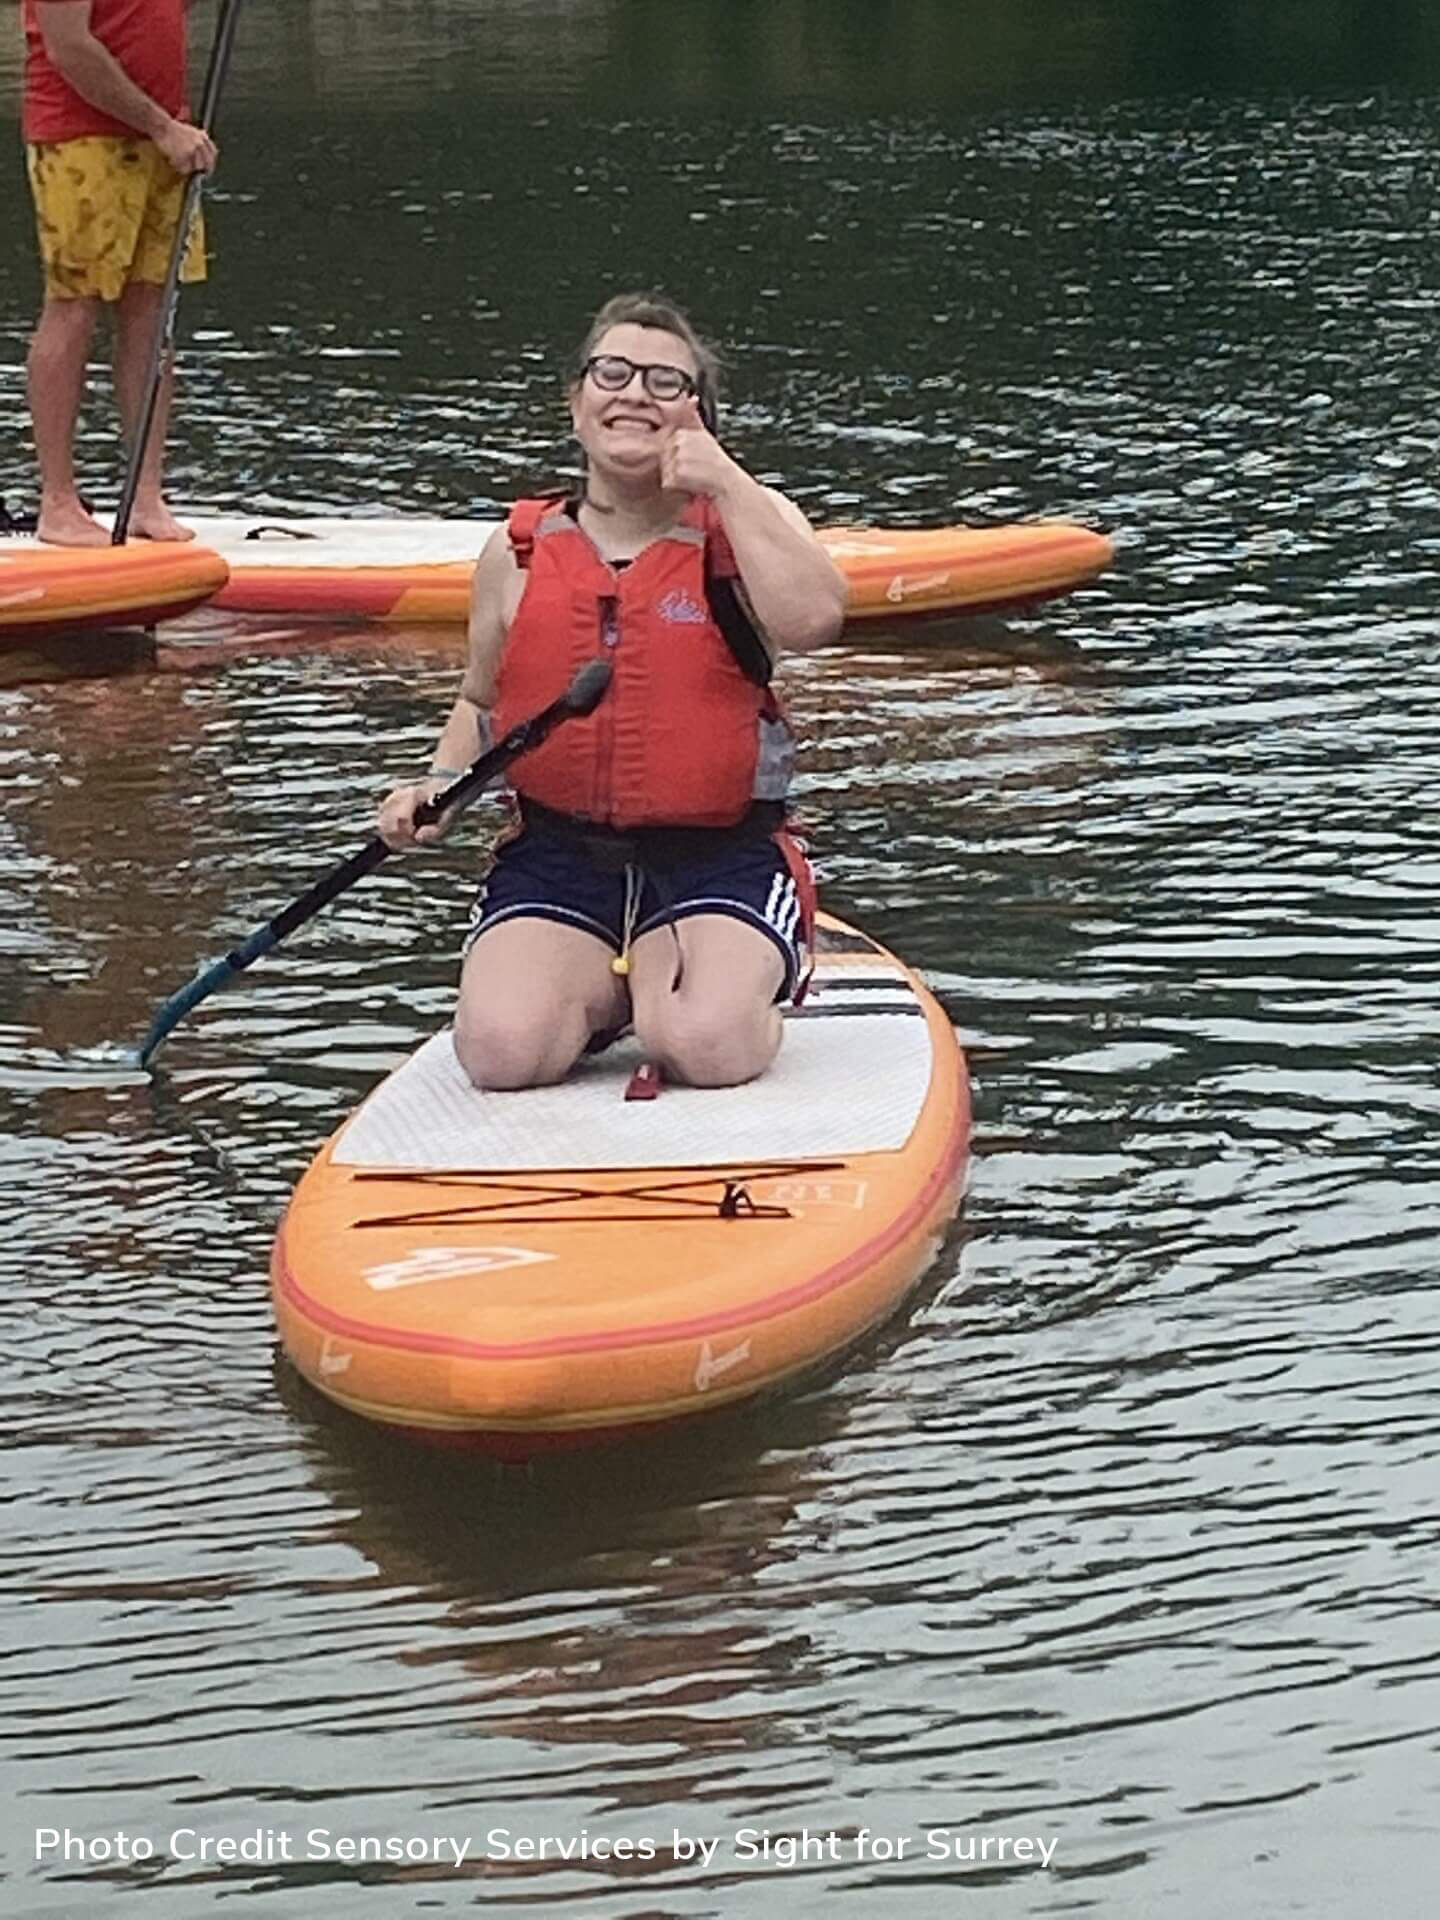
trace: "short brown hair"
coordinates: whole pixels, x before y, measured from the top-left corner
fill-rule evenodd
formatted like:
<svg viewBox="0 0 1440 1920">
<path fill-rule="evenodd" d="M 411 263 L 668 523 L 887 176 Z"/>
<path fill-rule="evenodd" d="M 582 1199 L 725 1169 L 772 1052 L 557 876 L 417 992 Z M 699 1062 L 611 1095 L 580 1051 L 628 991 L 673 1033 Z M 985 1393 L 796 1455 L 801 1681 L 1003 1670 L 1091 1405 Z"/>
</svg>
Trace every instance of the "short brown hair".
<svg viewBox="0 0 1440 1920">
<path fill-rule="evenodd" d="M 571 386 L 578 386 L 600 339 L 612 326 L 631 324 L 668 332 L 685 341 L 696 361 L 699 408 L 709 427 L 714 428 L 719 391 L 721 361 L 717 350 L 701 336 L 686 314 L 663 293 L 653 291 L 618 294 L 605 302 L 594 316 L 573 361 L 570 373 Z"/>
</svg>

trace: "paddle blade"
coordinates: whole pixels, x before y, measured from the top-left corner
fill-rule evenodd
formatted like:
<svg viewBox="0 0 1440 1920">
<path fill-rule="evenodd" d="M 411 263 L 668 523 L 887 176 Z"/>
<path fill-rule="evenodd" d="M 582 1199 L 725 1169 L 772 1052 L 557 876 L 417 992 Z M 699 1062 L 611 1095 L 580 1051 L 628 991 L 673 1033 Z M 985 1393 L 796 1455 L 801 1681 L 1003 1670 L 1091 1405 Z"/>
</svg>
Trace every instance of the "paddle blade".
<svg viewBox="0 0 1440 1920">
<path fill-rule="evenodd" d="M 232 956 L 226 956 L 202 969 L 187 985 L 169 998 L 157 1012 L 136 1057 L 136 1063 L 142 1070 L 147 1069 L 151 1058 L 163 1041 L 190 1009 L 239 972 Z"/>
</svg>

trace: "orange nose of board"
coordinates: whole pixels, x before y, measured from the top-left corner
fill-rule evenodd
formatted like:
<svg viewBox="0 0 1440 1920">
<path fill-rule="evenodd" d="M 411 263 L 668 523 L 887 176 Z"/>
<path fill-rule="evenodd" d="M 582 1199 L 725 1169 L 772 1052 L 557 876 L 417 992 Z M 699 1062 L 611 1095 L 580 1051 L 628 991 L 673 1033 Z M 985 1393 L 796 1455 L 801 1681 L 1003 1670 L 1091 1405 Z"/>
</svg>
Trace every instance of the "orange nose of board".
<svg viewBox="0 0 1440 1920">
<path fill-rule="evenodd" d="M 68 548 L 0 540 L 0 646 L 67 632 L 109 626 L 150 626 L 178 616 L 211 599 L 226 583 L 230 570 L 225 559 L 210 548 L 190 543 L 134 541 L 118 547 Z"/>
</svg>

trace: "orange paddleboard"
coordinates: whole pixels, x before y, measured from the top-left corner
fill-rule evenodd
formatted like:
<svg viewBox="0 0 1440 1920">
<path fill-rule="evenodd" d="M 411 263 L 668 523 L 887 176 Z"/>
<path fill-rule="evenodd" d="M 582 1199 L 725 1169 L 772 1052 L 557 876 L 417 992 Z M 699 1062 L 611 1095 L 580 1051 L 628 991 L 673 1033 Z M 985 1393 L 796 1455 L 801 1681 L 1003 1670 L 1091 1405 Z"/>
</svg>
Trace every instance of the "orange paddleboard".
<svg viewBox="0 0 1440 1920">
<path fill-rule="evenodd" d="M 230 564 L 230 579 L 215 604 L 236 611 L 367 619 L 409 624 L 465 621 L 473 562 L 498 523 L 491 521 L 356 518 L 268 521 L 187 516 Z M 981 528 L 959 526 L 924 530 L 864 528 L 824 529 L 820 536 L 848 581 L 850 618 L 893 620 L 920 614 L 980 612 L 1061 595 L 1095 577 L 1111 563 L 1115 549 L 1108 537 L 1070 522 L 1054 521 Z"/>
<path fill-rule="evenodd" d="M 83 629 L 112 626 L 149 626 L 181 614 L 212 598 L 227 580 L 228 564 L 217 552 L 194 543 L 131 541 L 122 546 L 80 549 L 43 545 L 27 537 L 0 537 L 0 645 Z"/>
<path fill-rule="evenodd" d="M 581 1064 L 561 1086 L 516 1093 L 477 1092 L 459 1068 L 448 1029 L 436 1035 L 384 1081 L 328 1143 L 299 1182 L 272 1247 L 272 1298 L 282 1344 L 300 1373 L 325 1396 L 372 1422 L 513 1458 L 661 1427 L 789 1385 L 842 1353 L 898 1307 L 931 1263 L 960 1201 L 971 1121 L 965 1063 L 948 1018 L 917 976 L 861 933 L 822 916 L 813 983 L 802 1007 L 788 1011 L 780 1057 L 759 1080 L 728 1090 L 667 1087 L 652 1101 L 623 1098 L 638 1057 L 628 1042 Z"/>
</svg>

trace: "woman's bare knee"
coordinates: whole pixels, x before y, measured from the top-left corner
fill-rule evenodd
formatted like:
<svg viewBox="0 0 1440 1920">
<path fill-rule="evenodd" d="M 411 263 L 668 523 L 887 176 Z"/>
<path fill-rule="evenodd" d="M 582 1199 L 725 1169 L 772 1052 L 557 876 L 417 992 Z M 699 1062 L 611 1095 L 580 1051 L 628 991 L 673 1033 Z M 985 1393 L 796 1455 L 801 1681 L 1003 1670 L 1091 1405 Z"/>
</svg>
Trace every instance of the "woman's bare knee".
<svg viewBox="0 0 1440 1920">
<path fill-rule="evenodd" d="M 484 1090 L 512 1090 L 562 1081 L 580 1057 L 594 1027 L 604 1025 L 618 996 L 605 945 L 587 933 L 538 919 L 516 918 L 482 932 L 465 960 L 454 1026 L 455 1055 L 473 1084 Z"/>
<path fill-rule="evenodd" d="M 657 1019 L 637 1022 L 636 1033 L 648 1057 L 657 1061 L 673 1079 L 693 1086 L 717 1088 L 741 1084 L 758 1076 L 773 1062 L 781 1037 L 780 1015 L 774 1007 L 738 1011 L 721 1007 L 673 1007 Z"/>
<path fill-rule="evenodd" d="M 519 1018 L 460 1016 L 455 1023 L 454 1040 L 456 1056 L 472 1084 L 484 1091 L 512 1091 L 532 1086 L 552 1084 L 564 1078 L 582 1052 L 588 1035 L 581 1022 L 561 1020 L 547 1024 Z"/>
</svg>

